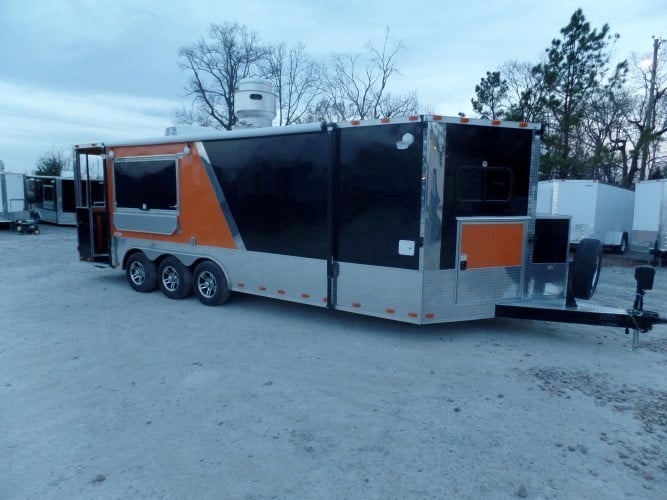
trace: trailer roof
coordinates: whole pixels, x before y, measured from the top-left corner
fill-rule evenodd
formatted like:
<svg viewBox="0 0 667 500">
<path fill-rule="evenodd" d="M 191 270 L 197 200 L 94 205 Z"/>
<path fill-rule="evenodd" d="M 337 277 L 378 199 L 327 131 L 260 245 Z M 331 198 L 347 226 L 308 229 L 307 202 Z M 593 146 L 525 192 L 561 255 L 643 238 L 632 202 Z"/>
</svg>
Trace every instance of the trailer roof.
<svg viewBox="0 0 667 500">
<path fill-rule="evenodd" d="M 542 127 L 539 123 L 517 122 L 495 120 L 475 119 L 464 117 L 447 117 L 439 115 L 414 115 L 409 117 L 389 118 L 384 118 L 369 120 L 355 120 L 333 123 L 320 122 L 274 127 L 250 128 L 219 131 L 204 131 L 190 132 L 186 134 L 141 138 L 126 140 L 94 143 L 75 145 L 74 147 L 81 152 L 89 151 L 93 153 L 104 147 L 139 146 L 137 145 L 163 144 L 254 137 L 287 135 L 323 131 L 330 127 L 335 128 L 340 128 L 415 122 L 432 122 L 455 123 L 483 126 L 495 126 L 511 128 L 524 128 L 532 130 L 538 130 Z"/>
</svg>

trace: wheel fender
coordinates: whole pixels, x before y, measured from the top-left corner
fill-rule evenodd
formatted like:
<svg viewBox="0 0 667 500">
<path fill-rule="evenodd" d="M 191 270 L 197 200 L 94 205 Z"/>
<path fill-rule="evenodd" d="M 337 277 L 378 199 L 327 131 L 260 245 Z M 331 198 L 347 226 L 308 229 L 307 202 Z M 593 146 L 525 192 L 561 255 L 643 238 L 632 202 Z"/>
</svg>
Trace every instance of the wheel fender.
<svg viewBox="0 0 667 500">
<path fill-rule="evenodd" d="M 604 246 L 620 246 L 623 240 L 625 233 L 622 231 L 613 230 L 615 231 L 609 231 L 605 234 L 603 242 Z"/>
</svg>

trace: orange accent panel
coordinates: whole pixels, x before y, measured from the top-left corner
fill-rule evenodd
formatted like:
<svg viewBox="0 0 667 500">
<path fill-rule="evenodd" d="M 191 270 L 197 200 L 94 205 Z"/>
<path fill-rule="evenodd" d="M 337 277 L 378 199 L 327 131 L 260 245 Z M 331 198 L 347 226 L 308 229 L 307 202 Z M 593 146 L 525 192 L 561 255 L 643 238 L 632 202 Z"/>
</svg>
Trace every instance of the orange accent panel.
<svg viewBox="0 0 667 500">
<path fill-rule="evenodd" d="M 197 245 L 204 245 L 235 249 L 236 245 L 227 222 L 221 209 L 205 168 L 194 144 L 190 143 L 192 153 L 179 159 L 179 170 L 178 174 L 180 211 L 179 220 L 179 231 L 172 235 L 161 235 L 137 232 L 123 231 L 123 234 L 139 238 L 184 243 L 189 243 L 191 237 L 195 237 Z M 187 143 L 177 143 L 148 146 L 112 147 L 117 158 L 136 156 L 150 156 L 164 154 L 176 154 L 182 152 Z M 109 161 L 108 177 L 109 181 L 109 200 L 113 200 L 113 170 Z M 110 210 L 113 218 L 113 206 Z"/>
<path fill-rule="evenodd" d="M 183 236 L 196 236 L 198 245 L 207 245 L 226 248 L 237 248 L 230 230 L 221 208 L 210 180 L 200 157 L 193 146 L 193 152 L 188 156 L 182 159 L 180 163 L 180 199 L 181 207 L 180 224 Z"/>
<path fill-rule="evenodd" d="M 461 254 L 467 254 L 467 269 L 497 267 L 521 266 L 523 259 L 524 223 L 490 223 L 488 224 L 464 224 L 461 229 Z"/>
</svg>

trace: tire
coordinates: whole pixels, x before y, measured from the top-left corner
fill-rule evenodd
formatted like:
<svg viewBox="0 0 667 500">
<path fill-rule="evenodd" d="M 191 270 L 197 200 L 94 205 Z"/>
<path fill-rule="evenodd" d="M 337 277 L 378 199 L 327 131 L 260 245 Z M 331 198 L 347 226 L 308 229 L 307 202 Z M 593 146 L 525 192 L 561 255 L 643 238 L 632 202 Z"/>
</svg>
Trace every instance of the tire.
<svg viewBox="0 0 667 500">
<path fill-rule="evenodd" d="M 156 265 L 141 252 L 136 252 L 129 256 L 126 265 L 126 277 L 131 287 L 136 291 L 144 293 L 154 291 L 157 286 L 157 272 Z"/>
<path fill-rule="evenodd" d="M 172 256 L 168 256 L 162 260 L 158 268 L 157 279 L 159 287 L 166 297 L 173 299 L 181 299 L 187 297 L 192 291 L 192 274 L 189 268 L 184 265 L 176 258 Z"/>
<path fill-rule="evenodd" d="M 192 285 L 194 294 L 202 304 L 210 306 L 216 306 L 224 303 L 229 300 L 231 293 L 225 274 L 218 265 L 210 261 L 204 261 L 197 265 L 193 273 Z"/>
<path fill-rule="evenodd" d="M 616 252 L 619 254 L 625 254 L 628 248 L 628 239 L 627 234 L 623 234 L 621 244 L 616 248 Z"/>
<path fill-rule="evenodd" d="M 580 241 L 570 271 L 570 285 L 573 296 L 578 299 L 587 300 L 591 298 L 595 292 L 599 280 L 602 258 L 602 245 L 599 240 L 586 238 Z"/>
</svg>

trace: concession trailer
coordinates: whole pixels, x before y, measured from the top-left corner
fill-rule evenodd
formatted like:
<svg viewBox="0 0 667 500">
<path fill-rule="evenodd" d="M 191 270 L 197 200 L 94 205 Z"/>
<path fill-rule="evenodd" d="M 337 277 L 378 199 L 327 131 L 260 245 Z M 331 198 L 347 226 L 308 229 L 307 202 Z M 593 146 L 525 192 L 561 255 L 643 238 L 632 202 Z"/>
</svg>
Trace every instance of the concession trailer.
<svg viewBox="0 0 667 500">
<path fill-rule="evenodd" d="M 78 189 L 77 218 L 80 259 L 102 266 L 120 267 L 135 291 L 146 292 L 159 288 L 168 298 L 179 299 L 194 293 L 206 306 L 224 303 L 234 291 L 418 324 L 447 322 L 504 316 L 623 326 L 645 331 L 660 320 L 655 313 L 577 306 L 574 298 L 589 299 L 594 292 L 600 271 L 601 242 L 591 239 L 582 241 L 573 263 L 569 262 L 568 244 L 570 217 L 549 215 L 536 217 L 537 176 L 540 153 L 540 126 L 535 124 L 418 115 L 401 118 L 270 127 L 241 128 L 229 131 L 205 131 L 179 135 L 177 128 L 155 139 L 75 145 L 75 177 L 84 181 L 92 161 L 104 163 L 105 202 L 95 203 Z M 250 92 L 250 100 L 261 101 L 262 91 Z"/>
</svg>

